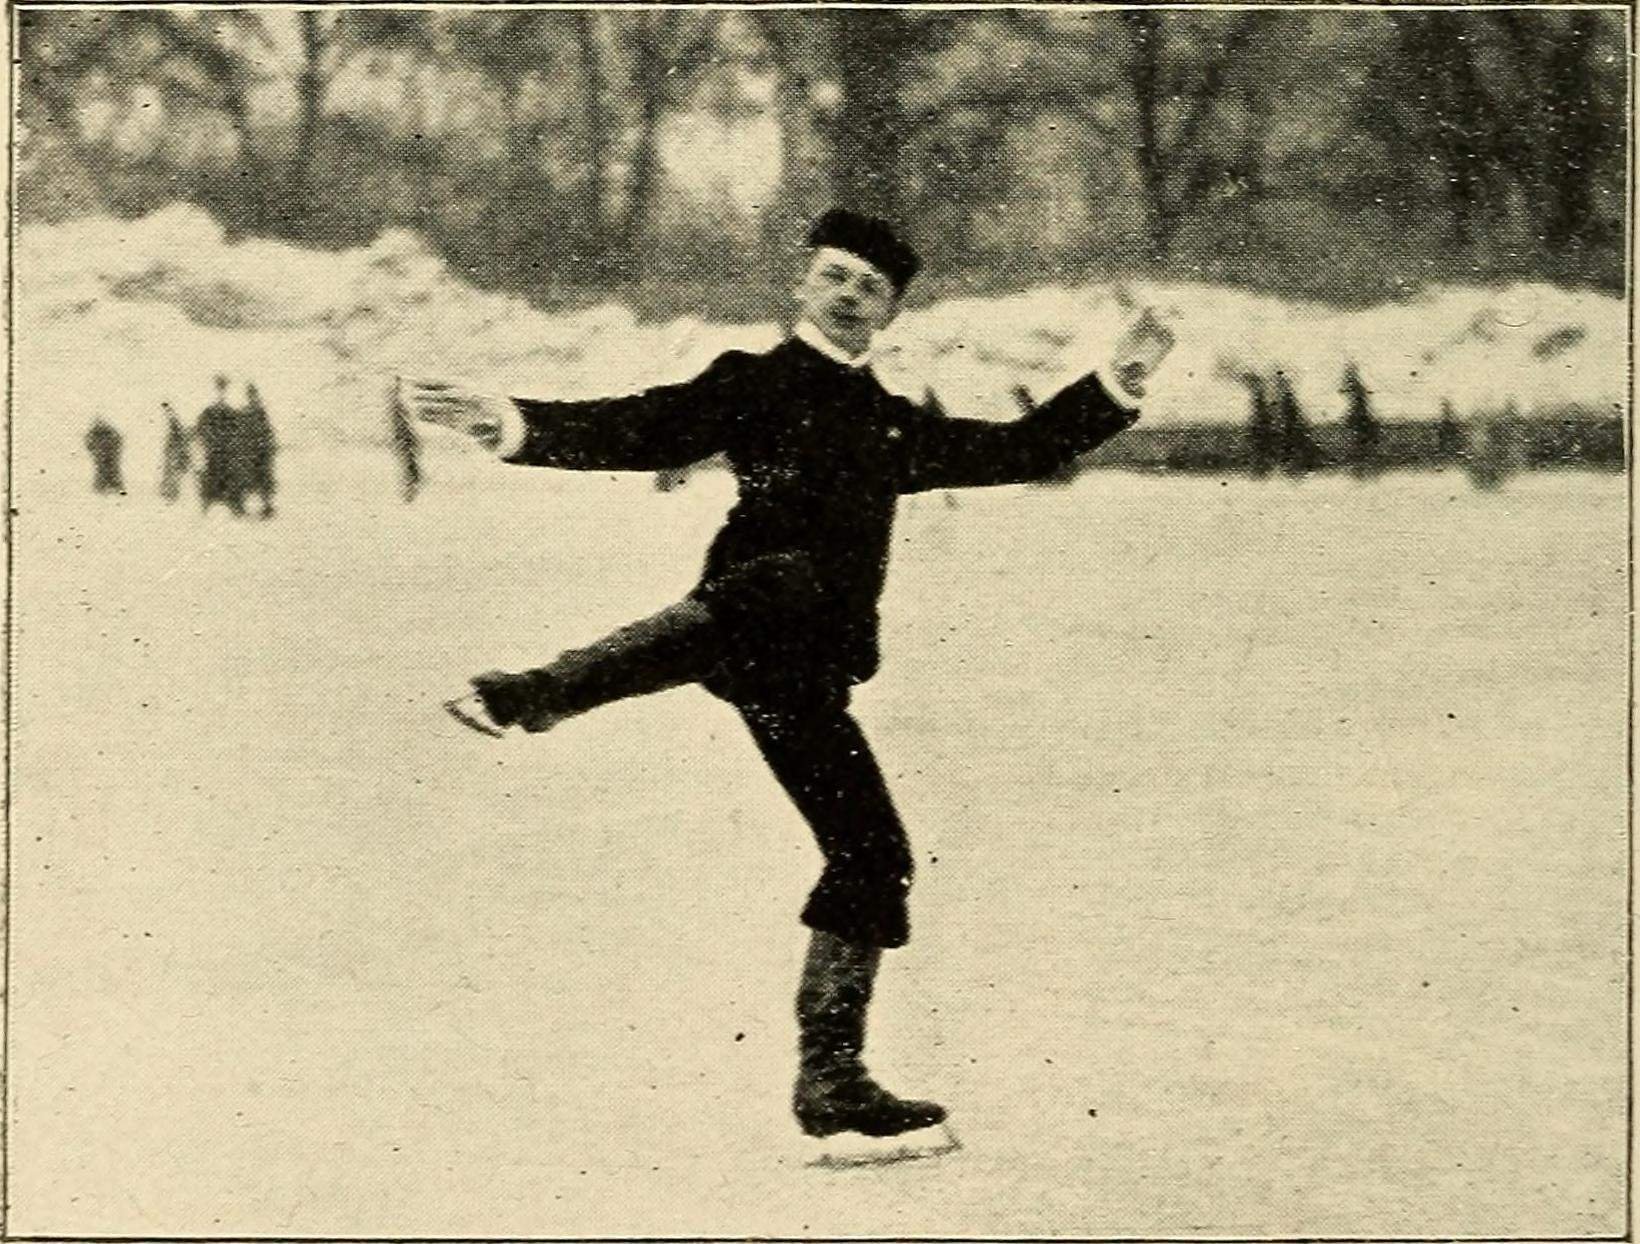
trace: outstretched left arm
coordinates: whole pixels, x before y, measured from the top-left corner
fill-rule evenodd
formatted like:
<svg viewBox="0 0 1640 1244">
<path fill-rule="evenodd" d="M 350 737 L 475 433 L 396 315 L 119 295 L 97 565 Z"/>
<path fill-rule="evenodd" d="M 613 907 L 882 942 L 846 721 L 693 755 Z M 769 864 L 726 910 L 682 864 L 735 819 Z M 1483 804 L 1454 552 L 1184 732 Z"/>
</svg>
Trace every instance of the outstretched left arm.
<svg viewBox="0 0 1640 1244">
<path fill-rule="evenodd" d="M 1133 424 L 1139 418 L 1138 411 L 1119 405 L 1095 373 L 1089 373 L 1013 422 L 1003 423 L 920 414 L 909 423 L 902 441 L 901 492 L 1025 483 L 1046 478 Z"/>
</svg>

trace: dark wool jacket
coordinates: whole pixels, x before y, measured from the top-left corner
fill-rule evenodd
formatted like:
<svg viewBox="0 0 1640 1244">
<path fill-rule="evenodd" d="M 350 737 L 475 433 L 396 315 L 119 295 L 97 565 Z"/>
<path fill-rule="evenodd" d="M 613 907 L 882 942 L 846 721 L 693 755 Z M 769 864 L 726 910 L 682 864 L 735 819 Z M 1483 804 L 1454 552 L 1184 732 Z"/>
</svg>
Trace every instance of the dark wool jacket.
<svg viewBox="0 0 1640 1244">
<path fill-rule="evenodd" d="M 841 365 L 793 337 L 764 354 L 727 351 L 695 379 L 617 398 L 563 402 L 514 399 L 526 422 L 525 441 L 507 462 L 571 469 L 652 471 L 677 468 L 722 452 L 739 483 L 739 498 L 710 548 L 695 597 L 706 603 L 728 632 L 732 655 L 707 688 L 736 703 L 836 697 L 873 674 L 878 666 L 878 601 L 883 589 L 897 495 L 925 490 L 1020 483 L 1047 477 L 1134 422 L 1091 373 L 1011 424 L 949 418 L 887 392 L 870 372 Z"/>
</svg>

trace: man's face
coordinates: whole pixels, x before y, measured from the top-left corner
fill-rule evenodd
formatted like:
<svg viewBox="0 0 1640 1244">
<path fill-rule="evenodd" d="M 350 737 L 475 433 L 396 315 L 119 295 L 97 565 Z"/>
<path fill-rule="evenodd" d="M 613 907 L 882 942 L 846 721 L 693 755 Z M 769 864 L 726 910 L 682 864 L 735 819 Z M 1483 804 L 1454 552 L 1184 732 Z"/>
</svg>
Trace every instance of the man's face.
<svg viewBox="0 0 1640 1244">
<path fill-rule="evenodd" d="M 848 251 L 824 246 L 815 251 L 806 273 L 795 292 L 801 316 L 813 324 L 827 339 L 851 356 L 865 352 L 875 334 L 888 326 L 899 312 L 899 298 L 888 276 L 868 261 Z"/>
</svg>

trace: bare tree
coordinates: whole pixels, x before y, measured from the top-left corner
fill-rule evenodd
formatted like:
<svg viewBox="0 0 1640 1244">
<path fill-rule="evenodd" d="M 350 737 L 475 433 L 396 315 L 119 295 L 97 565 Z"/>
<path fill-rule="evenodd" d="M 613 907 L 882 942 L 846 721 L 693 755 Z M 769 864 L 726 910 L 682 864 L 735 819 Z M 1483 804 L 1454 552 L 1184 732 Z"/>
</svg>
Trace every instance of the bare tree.
<svg viewBox="0 0 1640 1244">
<path fill-rule="evenodd" d="M 1468 249 L 1482 244 L 1495 223 L 1515 218 L 1564 273 L 1586 273 L 1603 224 L 1597 196 L 1608 186 L 1615 205 L 1606 215 L 1615 221 L 1620 197 L 1621 131 L 1601 94 L 1620 91 L 1620 57 L 1614 53 L 1604 83 L 1596 53 L 1602 46 L 1621 47 L 1621 33 L 1611 16 L 1581 9 L 1570 13 L 1506 11 L 1475 18 L 1448 12 L 1394 14 L 1394 36 L 1373 71 L 1357 117 L 1362 128 L 1383 138 L 1394 161 L 1403 216 L 1411 217 L 1437 203 L 1449 216 L 1452 241 Z"/>
<path fill-rule="evenodd" d="M 1509 75 L 1489 92 L 1488 106 L 1507 117 L 1509 141 L 1498 143 L 1496 151 L 1538 210 L 1543 242 L 1557 257 L 1580 254 L 1595 244 L 1600 223 L 1596 203 L 1601 173 L 1615 162 L 1621 148 L 1621 130 L 1607 120 L 1613 112 L 1600 106 L 1596 59 L 1603 37 L 1611 35 L 1611 17 L 1582 9 L 1562 14 L 1528 14 L 1514 10 L 1488 15 L 1507 52 Z M 1620 51 L 1621 39 L 1611 40 Z"/>
<path fill-rule="evenodd" d="M 608 13 L 531 11 L 471 12 L 450 21 L 452 55 L 482 74 L 501 112 L 501 162 L 487 214 L 490 255 L 479 257 L 480 267 L 506 266 L 504 251 L 530 255 L 511 264 L 520 272 L 536 272 L 549 258 L 562 279 L 600 284 L 623 284 L 639 275 L 661 185 L 660 141 L 665 119 L 685 103 L 712 56 L 718 15 L 634 10 Z"/>
<path fill-rule="evenodd" d="M 1004 195 L 1018 170 L 1007 166 L 1009 139 L 1035 131 L 1061 132 L 1080 148 L 1081 192 L 1090 208 L 1131 194 L 1139 205 L 1147 261 L 1167 263 L 1186 224 L 1223 198 L 1249 207 L 1266 193 L 1265 158 L 1276 97 L 1290 75 L 1268 52 L 1270 14 L 1195 15 L 1149 10 L 1089 14 L 1009 9 L 968 23 L 969 32 L 991 31 L 997 55 L 970 67 L 925 97 L 911 128 L 925 134 L 931 206 L 953 198 L 982 209 L 988 197 Z"/>
<path fill-rule="evenodd" d="M 786 12 L 752 9 L 748 15 L 766 49 L 773 76 L 773 99 L 781 144 L 781 174 L 771 203 L 766 205 L 761 218 L 764 249 L 771 258 L 785 255 L 799 222 L 814 216 L 832 195 L 827 154 L 820 150 L 815 98 L 823 73 L 822 54 L 811 26 Z"/>
<path fill-rule="evenodd" d="M 574 16 L 577 49 L 579 54 L 580 94 L 584 116 L 585 176 L 581 224 L 586 246 L 594 265 L 601 267 L 606 263 L 610 247 L 607 216 L 609 168 L 611 156 L 610 121 L 598 13 L 579 11 Z"/>
<path fill-rule="evenodd" d="M 301 9 L 299 14 L 302 60 L 296 83 L 298 117 L 293 176 L 295 209 L 305 215 L 310 211 L 314 166 L 329 74 L 326 54 L 329 50 L 328 23 L 316 9 Z"/>
<path fill-rule="evenodd" d="M 1256 156 L 1258 109 L 1249 108 L 1238 138 L 1212 132 L 1226 127 L 1232 81 L 1254 42 L 1268 29 L 1269 14 L 1247 11 L 1220 20 L 1225 24 L 1193 54 L 1177 49 L 1177 17 L 1171 13 L 1136 8 L 1118 14 L 1127 35 L 1126 75 L 1133 122 L 1133 154 L 1148 221 L 1151 258 L 1158 263 L 1168 260 L 1182 226 L 1201 208 L 1214 187 L 1235 174 L 1237 159 L 1227 153 L 1238 148 L 1243 162 Z"/>
<path fill-rule="evenodd" d="M 1474 242 L 1483 220 L 1502 209 L 1503 154 L 1509 145 L 1498 118 L 1482 88 L 1470 26 L 1457 15 L 1444 12 L 1393 14 L 1394 38 L 1374 71 L 1362 100 L 1362 120 L 1367 127 L 1384 135 L 1404 188 L 1402 193 L 1412 199 L 1435 198 L 1450 214 L 1452 241 L 1465 248 Z M 1433 182 L 1426 169 L 1439 170 Z"/>
<path fill-rule="evenodd" d="M 660 185 L 659 136 L 664 119 L 685 104 L 716 56 L 716 42 L 723 22 L 720 13 L 685 14 L 676 10 L 639 13 L 621 24 L 622 38 L 632 57 L 631 82 L 638 105 L 630 178 L 625 192 L 626 208 L 620 231 L 621 244 L 632 252 L 641 248 L 651 227 L 656 195 Z"/>
<path fill-rule="evenodd" d="M 147 104 L 139 99 L 144 89 L 156 92 L 165 115 L 165 133 L 180 133 L 182 120 L 214 114 L 224 118 L 235 134 L 238 181 L 250 191 L 261 191 L 267 180 L 251 131 L 249 92 L 256 78 L 245 53 L 247 46 L 267 46 L 267 35 L 258 16 L 242 10 L 210 14 L 140 9 L 104 13 L 42 12 L 21 14 L 19 57 L 23 76 L 22 113 L 24 123 L 69 151 L 115 206 L 137 206 L 143 201 L 141 185 L 152 178 L 199 189 L 204 179 L 197 169 L 172 167 L 162 142 L 154 151 L 132 157 L 84 130 L 78 118 L 79 105 L 94 91 L 110 95 L 117 116 L 126 117 Z M 134 176 L 138 199 L 126 203 Z M 257 197 L 250 195 L 245 206 L 252 211 Z"/>
<path fill-rule="evenodd" d="M 837 194 L 856 208 L 892 218 L 902 214 L 908 171 L 905 158 L 908 128 L 902 93 L 922 71 L 922 62 L 960 27 L 948 17 L 893 10 L 862 9 L 838 13 L 821 13 L 807 20 L 820 23 L 830 76 L 837 92 L 837 107 L 822 125 L 830 149 L 831 179 Z"/>
<path fill-rule="evenodd" d="M 581 179 L 579 194 L 572 183 L 573 169 L 585 169 L 584 153 L 577 147 L 588 131 L 572 124 L 584 105 L 585 82 L 577 72 L 579 49 L 567 15 L 538 10 L 505 10 L 497 13 L 468 11 L 446 17 L 445 35 L 451 64 L 476 72 L 497 118 L 459 144 L 461 163 L 481 171 L 485 189 L 474 209 L 470 170 L 451 189 L 453 201 L 472 213 L 473 227 L 452 229 L 445 236 L 452 255 L 479 279 L 532 290 L 539 286 L 544 264 L 567 265 L 584 246 L 588 195 L 583 187 L 600 174 Z M 495 140 L 499 155 L 491 153 L 486 138 Z M 575 147 L 573 160 L 560 148 Z"/>
<path fill-rule="evenodd" d="M 432 35 L 426 14 L 387 10 L 341 9 L 331 13 L 306 7 L 297 12 L 300 59 L 294 83 L 297 100 L 297 119 L 289 189 L 283 211 L 277 213 L 286 223 L 286 231 L 300 231 L 300 223 L 317 215 L 317 173 L 328 157 L 324 147 L 331 91 L 335 82 L 359 57 L 409 49 L 428 54 L 432 47 Z"/>
</svg>

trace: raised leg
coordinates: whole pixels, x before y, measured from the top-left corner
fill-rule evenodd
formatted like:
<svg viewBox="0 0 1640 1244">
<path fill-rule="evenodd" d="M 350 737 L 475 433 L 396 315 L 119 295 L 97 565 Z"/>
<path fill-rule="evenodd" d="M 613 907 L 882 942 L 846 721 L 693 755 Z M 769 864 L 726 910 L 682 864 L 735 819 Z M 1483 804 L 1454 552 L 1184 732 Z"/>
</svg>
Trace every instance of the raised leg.
<svg viewBox="0 0 1640 1244">
<path fill-rule="evenodd" d="M 491 720 L 501 729 L 515 724 L 538 734 L 564 719 L 617 700 L 652 693 L 701 680 L 722 661 L 722 640 L 708 609 L 697 601 L 687 600 L 620 629 L 586 647 L 566 651 L 548 665 L 519 673 L 494 671 L 476 676 L 472 682 Z"/>
</svg>

